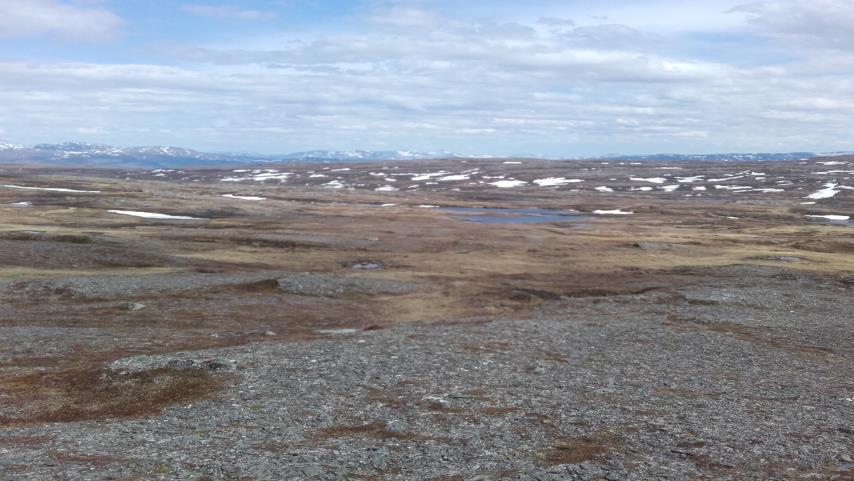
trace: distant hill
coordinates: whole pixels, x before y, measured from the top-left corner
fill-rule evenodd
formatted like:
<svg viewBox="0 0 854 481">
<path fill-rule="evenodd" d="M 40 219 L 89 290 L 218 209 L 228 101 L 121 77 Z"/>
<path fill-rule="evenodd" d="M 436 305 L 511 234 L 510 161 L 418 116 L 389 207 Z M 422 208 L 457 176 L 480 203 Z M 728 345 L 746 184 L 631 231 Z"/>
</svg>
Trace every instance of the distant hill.
<svg viewBox="0 0 854 481">
<path fill-rule="evenodd" d="M 286 162 L 295 161 L 318 162 L 348 162 L 390 160 L 415 160 L 454 157 L 453 153 L 445 152 L 383 151 L 332 151 L 320 150 L 277 155 L 248 154 L 238 153 L 206 153 L 184 148 L 167 146 L 119 147 L 109 145 L 72 142 L 56 144 L 40 144 L 30 147 L 26 147 L 6 142 L 0 142 L 0 163 L 32 163 L 71 167 L 167 168 L 188 167 L 209 167 L 241 165 L 269 162 Z"/>
<path fill-rule="evenodd" d="M 408 150 L 376 151 L 355 150 L 351 151 L 317 150 L 275 155 L 236 153 L 207 153 L 179 147 L 165 146 L 121 147 L 108 145 L 71 142 L 56 144 L 40 144 L 30 147 L 0 141 L 0 164 L 20 164 L 25 163 L 71 167 L 164 168 L 222 167 L 273 162 L 361 162 L 391 160 L 398 161 L 436 159 L 457 157 L 454 153 L 443 151 L 421 152 Z M 787 161 L 808 159 L 812 157 L 851 154 L 851 152 L 841 152 L 820 154 L 809 152 L 790 152 L 786 153 L 745 153 L 614 155 L 595 157 L 599 159 L 633 162 L 654 161 Z M 549 158 L 538 156 L 525 155 L 519 157 L 534 158 Z"/>
<path fill-rule="evenodd" d="M 804 160 L 814 157 L 819 154 L 809 152 L 791 152 L 787 153 L 725 153 L 703 154 L 663 154 L 641 155 L 621 155 L 609 156 L 603 157 L 609 160 L 634 161 L 665 161 L 669 160 L 674 161 L 781 161 Z"/>
<path fill-rule="evenodd" d="M 428 152 L 419 152 L 407 150 L 387 151 L 366 151 L 362 150 L 350 151 L 339 151 L 318 150 L 286 154 L 280 157 L 286 160 L 313 161 L 367 161 L 390 160 L 418 160 L 456 157 L 453 153 L 444 151 Z"/>
</svg>

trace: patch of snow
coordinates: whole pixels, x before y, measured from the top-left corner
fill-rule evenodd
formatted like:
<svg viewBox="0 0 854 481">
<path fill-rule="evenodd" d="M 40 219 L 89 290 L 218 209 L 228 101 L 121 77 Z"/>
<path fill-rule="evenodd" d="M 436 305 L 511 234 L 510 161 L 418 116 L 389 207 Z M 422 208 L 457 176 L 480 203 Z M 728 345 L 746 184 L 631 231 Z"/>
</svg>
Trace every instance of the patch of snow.
<svg viewBox="0 0 854 481">
<path fill-rule="evenodd" d="M 23 201 L 21 202 L 17 202 L 9 204 L 9 205 L 17 207 L 28 207 L 32 206 L 32 203 L 27 201 Z"/>
<path fill-rule="evenodd" d="M 666 192 L 672 192 L 680 188 L 678 184 L 675 184 L 673 185 L 662 186 L 662 190 Z"/>
<path fill-rule="evenodd" d="M 824 184 L 825 188 L 811 194 L 806 197 L 806 198 L 815 200 L 831 198 L 838 194 L 841 191 L 836 188 L 838 184 L 834 183 L 828 183 Z"/>
<path fill-rule="evenodd" d="M 17 189 L 29 190 L 48 191 L 56 192 L 73 193 L 99 193 L 102 191 L 95 191 L 79 190 L 63 188 L 32 187 L 30 186 L 8 185 L 3 185 L 3 187 Z"/>
<path fill-rule="evenodd" d="M 339 189 L 345 186 L 339 181 L 337 180 L 333 180 L 331 181 L 321 185 L 326 188 L 330 188 Z"/>
<path fill-rule="evenodd" d="M 199 218 L 192 217 L 188 216 L 177 216 L 165 214 L 136 211 L 112 210 L 108 210 L 108 212 L 118 214 L 138 217 L 156 219 L 190 220 L 198 220 Z"/>
<path fill-rule="evenodd" d="M 242 196 L 230 194 L 224 194 L 223 197 L 238 199 L 243 200 L 258 201 L 267 199 L 265 197 L 251 196 Z"/>
<path fill-rule="evenodd" d="M 357 333 L 358 331 L 357 329 L 347 328 L 340 328 L 336 329 L 322 329 L 314 331 L 320 334 L 335 335 L 344 335 Z"/>
<path fill-rule="evenodd" d="M 452 181 L 456 181 L 469 180 L 469 174 L 458 174 L 456 175 L 452 175 L 441 177 L 437 179 L 440 182 Z"/>
<path fill-rule="evenodd" d="M 710 179 L 709 178 L 709 182 L 722 182 L 734 180 L 746 177 L 746 175 L 740 175 L 736 176 L 733 176 L 724 178 Z"/>
<path fill-rule="evenodd" d="M 420 174 L 413 176 L 411 180 L 414 181 L 418 181 L 429 180 L 434 177 L 444 176 L 445 175 L 449 173 L 441 170 L 440 172 L 432 173 Z"/>
<path fill-rule="evenodd" d="M 617 210 L 594 210 L 593 213 L 599 215 L 631 215 L 635 213 L 632 211 L 623 211 L 619 209 L 615 209 Z"/>
<path fill-rule="evenodd" d="M 651 182 L 649 183 L 661 184 L 667 181 L 667 179 L 661 177 L 645 178 L 630 177 L 629 180 L 634 181 Z"/>
<path fill-rule="evenodd" d="M 394 187 L 389 185 L 384 185 L 386 186 L 384 186 L 379 187 L 373 190 L 377 191 L 397 191 L 398 189 Z"/>
<path fill-rule="evenodd" d="M 844 215 L 806 215 L 806 217 L 815 218 L 821 218 L 829 220 L 838 221 L 846 221 L 850 219 L 850 216 Z"/>
<path fill-rule="evenodd" d="M 581 179 L 568 179 L 561 177 L 550 177 L 548 178 L 536 179 L 532 182 L 542 187 L 555 186 L 560 186 L 565 185 L 571 183 L 578 183 L 584 181 Z"/>
<path fill-rule="evenodd" d="M 615 191 L 611 188 L 606 186 L 599 186 L 594 189 L 601 192 L 613 192 Z"/>
<path fill-rule="evenodd" d="M 677 181 L 680 183 L 691 183 L 695 182 L 700 181 L 702 180 L 704 176 L 702 175 L 696 175 L 698 176 L 682 177 L 677 177 Z"/>
<path fill-rule="evenodd" d="M 529 184 L 525 181 L 517 180 L 502 180 L 490 183 L 490 184 L 500 188 L 510 188 L 522 186 Z"/>
<path fill-rule="evenodd" d="M 270 172 L 266 173 L 258 174 L 252 177 L 252 180 L 256 181 L 275 180 L 286 180 L 293 174 L 289 173 L 283 173 Z"/>
</svg>

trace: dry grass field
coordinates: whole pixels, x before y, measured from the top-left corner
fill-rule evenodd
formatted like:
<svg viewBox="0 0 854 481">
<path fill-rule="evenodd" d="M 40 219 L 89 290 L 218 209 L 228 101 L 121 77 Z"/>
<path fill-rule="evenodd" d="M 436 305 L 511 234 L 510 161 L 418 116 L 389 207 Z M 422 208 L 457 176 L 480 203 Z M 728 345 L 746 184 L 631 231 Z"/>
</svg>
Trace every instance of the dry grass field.
<svg viewBox="0 0 854 481">
<path fill-rule="evenodd" d="M 432 341 L 461 328 L 462 355 L 487 360 L 527 355 L 533 347 L 514 337 L 490 339 L 490 325 L 499 333 L 505 321 L 520 329 L 546 319 L 589 323 L 559 335 L 606 335 L 610 321 L 653 318 L 668 335 L 713 339 L 775 357 L 796 386 L 801 376 L 821 379 L 836 399 L 854 396 L 851 373 L 854 266 L 854 223 L 840 217 L 854 215 L 853 174 L 825 174 L 817 161 L 769 163 L 619 163 L 525 161 L 521 163 L 448 160 L 414 164 L 284 165 L 238 173 L 229 170 L 157 171 L 0 169 L 0 465 L 0 479 L 240 479 L 260 479 L 289 472 L 282 465 L 209 472 L 216 460 L 194 464 L 136 459 L 58 433 L 108 426 L 148 419 L 168 419 L 170 410 L 197 403 L 209 410 L 245 389 L 252 356 L 240 359 L 238 369 L 211 353 L 250 352 L 254 346 L 283 346 L 284 352 L 371 334 Z M 588 420 L 587 428 L 570 432 L 565 416 L 551 418 L 522 401 L 536 395 L 527 392 L 516 399 L 493 399 L 471 408 L 438 401 L 416 405 L 444 423 L 461 416 L 477 425 L 501 418 L 503 428 L 521 437 L 531 422 L 544 440 L 528 452 L 471 467 L 452 457 L 435 463 L 456 466 L 445 473 L 416 464 L 400 449 L 365 467 L 343 456 L 336 472 L 333 457 L 291 460 L 305 479 L 476 479 L 565 479 L 532 477 L 561 465 L 566 479 L 723 479 L 852 479 L 851 452 L 814 452 L 851 443 L 854 403 L 826 417 L 841 425 L 809 438 L 794 438 L 739 461 L 726 460 L 723 438 L 695 441 L 682 436 L 680 447 L 661 449 L 674 459 L 659 460 L 630 438 L 644 429 L 643 414 L 626 414 L 619 427 Z M 322 446 L 355 438 L 377 444 L 439 444 L 455 435 L 394 429 L 387 420 L 361 418 L 325 424 L 306 423 L 304 435 L 272 436 L 263 445 Z M 742 379 L 706 391 L 700 386 L 660 385 L 641 387 L 686 409 L 719 389 L 731 394 Z M 524 376 L 537 376 L 541 369 L 582 369 L 572 353 L 544 349 Z M 400 410 L 409 404 L 405 393 L 392 394 L 364 379 L 365 402 Z M 631 404 L 606 392 L 573 393 L 576 405 L 608 405 L 631 411 Z M 639 319 L 636 334 L 652 352 L 676 346 L 649 333 Z M 108 368 L 127 359 L 169 359 L 173 361 L 125 371 Z M 785 302 L 806 295 L 799 322 L 776 320 L 770 314 L 796 311 Z M 148 441 L 188 427 L 185 413 Z M 259 398 L 243 406 L 253 413 L 265 413 L 272 400 Z M 607 467 L 606 457 L 619 457 L 621 469 L 585 468 L 587 462 Z M 139 217 L 126 212 L 184 216 L 192 219 Z M 605 383 L 633 382 L 613 372 Z M 795 447 L 804 451 L 788 459 L 780 450 Z M 833 196 L 814 195 L 831 184 L 837 187 Z M 629 361 L 633 348 L 612 346 Z M 473 392 L 491 389 L 486 385 L 459 386 Z M 732 426 L 712 415 L 707 425 Z M 806 363 L 794 375 L 786 362 Z M 698 359 L 714 362 L 710 352 L 697 351 Z M 202 361 L 180 357 L 205 352 Z M 672 473 L 656 473 L 654 467 L 669 466 Z M 804 397 L 790 395 L 795 408 Z M 495 209 L 535 209 L 523 213 Z"/>
</svg>

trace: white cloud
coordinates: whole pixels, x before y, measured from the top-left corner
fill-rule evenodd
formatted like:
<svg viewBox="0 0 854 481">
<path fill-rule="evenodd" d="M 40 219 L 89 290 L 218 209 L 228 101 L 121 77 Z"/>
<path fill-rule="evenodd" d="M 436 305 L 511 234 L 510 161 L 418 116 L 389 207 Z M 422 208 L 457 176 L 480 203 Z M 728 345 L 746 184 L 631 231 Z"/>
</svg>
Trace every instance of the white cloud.
<svg viewBox="0 0 854 481">
<path fill-rule="evenodd" d="M 52 0 L 0 0 L 0 37 L 23 37 L 43 35 L 54 35 L 75 40 L 92 41 L 107 39 L 114 36 L 123 23 L 120 18 L 106 9 L 95 6 L 83 6 Z"/>
<path fill-rule="evenodd" d="M 813 47 L 830 48 L 854 52 L 854 1 L 848 0 L 775 0 L 754 2 L 737 6 L 730 11 L 748 14 L 748 20 L 769 35 L 786 40 L 792 44 L 802 47 Z"/>
<path fill-rule="evenodd" d="M 412 6 L 402 5 L 398 5 L 373 15 L 372 20 L 376 23 L 395 27 L 406 28 L 432 27 L 436 25 L 438 19 L 433 13 L 423 9 Z"/>
<path fill-rule="evenodd" d="M 547 25 L 551 27 L 572 27 L 576 24 L 574 20 L 562 18 L 550 17 L 540 17 L 537 21 L 538 25 L 539 24 Z"/>
<path fill-rule="evenodd" d="M 259 20 L 271 20 L 277 17 L 274 12 L 240 8 L 232 5 L 215 5 L 193 4 L 189 4 L 182 7 L 183 10 L 198 16 L 221 19 Z"/>
<path fill-rule="evenodd" d="M 27 62 L 0 62 L 0 124 L 16 142 L 54 141 L 81 135 L 80 126 L 99 141 L 119 143 L 162 143 L 216 150 L 282 151 L 321 148 L 390 148 L 445 149 L 466 153 L 512 154 L 529 152 L 551 154 L 613 153 L 621 151 L 850 150 L 848 126 L 854 123 L 854 84 L 850 79 L 854 63 L 830 62 L 841 57 L 834 43 L 809 42 L 809 50 L 788 49 L 793 34 L 774 33 L 771 40 L 788 54 L 784 63 L 765 59 L 745 41 L 743 49 L 757 60 L 744 66 L 705 53 L 715 45 L 705 43 L 694 53 L 691 36 L 664 34 L 632 24 L 576 24 L 568 20 L 473 21 L 425 10 L 425 2 L 406 2 L 379 12 L 370 10 L 360 27 L 253 38 L 231 44 L 185 45 L 168 51 L 170 65 Z M 748 13 L 752 30 L 738 30 L 739 36 L 785 30 L 760 24 L 755 10 L 729 14 L 740 24 Z M 718 4 L 713 8 L 724 13 L 731 5 Z"/>
</svg>

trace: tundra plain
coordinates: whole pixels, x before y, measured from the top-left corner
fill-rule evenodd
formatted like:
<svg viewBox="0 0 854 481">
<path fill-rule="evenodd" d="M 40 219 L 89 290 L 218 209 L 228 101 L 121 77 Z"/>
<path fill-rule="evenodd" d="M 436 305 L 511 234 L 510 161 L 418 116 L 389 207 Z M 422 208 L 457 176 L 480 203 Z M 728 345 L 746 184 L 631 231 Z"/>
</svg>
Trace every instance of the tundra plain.
<svg viewBox="0 0 854 481">
<path fill-rule="evenodd" d="M 229 169 L 87 170 L 5 166 L 0 175 L 0 479 L 387 480 L 854 480 L 854 157 L 821 157 L 787 162 L 648 162 L 467 159 L 359 164 L 289 164 Z"/>
</svg>

